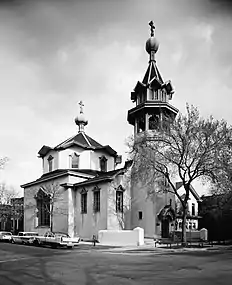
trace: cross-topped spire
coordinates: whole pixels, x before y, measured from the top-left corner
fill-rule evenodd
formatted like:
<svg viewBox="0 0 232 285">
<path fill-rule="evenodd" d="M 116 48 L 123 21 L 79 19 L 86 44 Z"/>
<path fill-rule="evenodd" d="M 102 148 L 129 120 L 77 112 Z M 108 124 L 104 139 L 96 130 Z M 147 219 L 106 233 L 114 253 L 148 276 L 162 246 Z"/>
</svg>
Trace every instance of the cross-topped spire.
<svg viewBox="0 0 232 285">
<path fill-rule="evenodd" d="M 88 121 L 85 116 L 83 110 L 84 105 L 82 100 L 78 103 L 80 107 L 80 115 L 79 113 L 75 119 L 75 123 L 79 126 L 79 132 L 84 132 L 84 125 L 85 127 L 88 123 Z"/>
<path fill-rule="evenodd" d="M 155 36 L 154 35 L 155 26 L 153 21 L 150 21 L 149 24 L 151 28 L 151 37 Z"/>
<path fill-rule="evenodd" d="M 78 103 L 80 106 L 80 113 L 83 113 L 83 109 L 84 105 L 82 101 L 82 100 Z"/>
</svg>

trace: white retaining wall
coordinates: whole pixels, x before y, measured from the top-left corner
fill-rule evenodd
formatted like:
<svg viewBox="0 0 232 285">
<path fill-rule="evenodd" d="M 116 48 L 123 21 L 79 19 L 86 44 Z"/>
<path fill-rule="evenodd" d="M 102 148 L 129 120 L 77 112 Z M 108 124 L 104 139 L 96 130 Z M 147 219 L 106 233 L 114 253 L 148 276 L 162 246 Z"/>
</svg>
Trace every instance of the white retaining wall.
<svg viewBox="0 0 232 285">
<path fill-rule="evenodd" d="M 100 230 L 98 233 L 98 240 L 101 244 L 108 245 L 128 246 L 136 246 L 143 245 L 144 243 L 144 229 L 138 227 L 133 230 L 117 230 L 119 231 L 113 230 Z"/>
</svg>

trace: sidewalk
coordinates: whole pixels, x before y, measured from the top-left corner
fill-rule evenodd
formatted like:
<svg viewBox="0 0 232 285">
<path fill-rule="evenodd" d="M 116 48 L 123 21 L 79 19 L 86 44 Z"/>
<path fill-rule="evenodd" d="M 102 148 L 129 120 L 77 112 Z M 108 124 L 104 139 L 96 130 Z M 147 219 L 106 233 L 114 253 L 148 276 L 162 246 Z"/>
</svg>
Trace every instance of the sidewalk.
<svg viewBox="0 0 232 285">
<path fill-rule="evenodd" d="M 121 252 L 142 253 L 142 252 L 162 254 L 174 252 L 205 251 L 209 249 L 210 247 L 212 250 L 212 246 L 205 245 L 204 247 L 195 246 L 183 248 L 184 247 L 173 245 L 171 248 L 165 245 L 160 245 L 158 244 L 155 248 L 155 243 L 150 242 L 143 245 L 137 246 L 126 246 L 106 245 L 98 243 L 97 242 L 95 247 L 92 242 L 86 241 L 81 241 L 78 246 L 78 247 L 83 248 L 83 247 L 95 250 L 99 250 L 103 252 L 116 252 L 120 253 Z M 216 247 L 215 245 L 215 249 L 216 251 Z"/>
</svg>

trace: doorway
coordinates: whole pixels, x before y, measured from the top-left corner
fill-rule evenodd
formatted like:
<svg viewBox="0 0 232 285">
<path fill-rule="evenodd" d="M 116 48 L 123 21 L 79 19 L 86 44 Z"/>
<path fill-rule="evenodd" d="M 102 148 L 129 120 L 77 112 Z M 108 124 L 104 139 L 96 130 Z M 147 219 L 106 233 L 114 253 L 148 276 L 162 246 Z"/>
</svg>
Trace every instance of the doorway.
<svg viewBox="0 0 232 285">
<path fill-rule="evenodd" d="M 164 238 L 168 238 L 169 236 L 169 219 L 165 219 L 162 221 L 161 228 L 161 237 Z"/>
</svg>

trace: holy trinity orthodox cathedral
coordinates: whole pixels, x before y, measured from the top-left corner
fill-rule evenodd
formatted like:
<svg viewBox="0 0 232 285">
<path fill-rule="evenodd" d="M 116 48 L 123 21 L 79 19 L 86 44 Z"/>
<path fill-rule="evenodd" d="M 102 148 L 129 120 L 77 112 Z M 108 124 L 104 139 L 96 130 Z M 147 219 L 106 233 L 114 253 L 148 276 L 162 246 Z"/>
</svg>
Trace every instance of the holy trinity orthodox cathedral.
<svg viewBox="0 0 232 285">
<path fill-rule="evenodd" d="M 146 191 L 140 183 L 132 181 L 128 184 L 126 177 L 128 170 L 131 166 L 130 162 L 125 163 L 124 167 L 118 168 L 122 158 L 108 145 L 102 145 L 85 133 L 85 128 L 88 122 L 84 115 L 82 102 L 80 102 L 80 112 L 75 121 L 79 129 L 77 134 L 54 147 L 43 146 L 38 153 L 43 162 L 43 175 L 35 181 L 22 185 L 24 189 L 24 231 L 36 231 L 41 234 L 50 229 L 65 232 L 72 236 L 78 235 L 83 238 L 89 238 L 93 235 L 97 235 L 99 230 L 116 229 L 132 229 L 138 226 L 144 228 L 146 237 L 167 236 L 174 226 L 175 212 L 175 196 L 167 192 L 155 194 L 152 198 L 147 196 Z M 178 110 L 168 102 L 172 99 L 174 91 L 170 81 L 164 81 L 156 65 L 155 55 L 158 49 L 158 42 L 154 35 L 154 25 L 151 21 L 151 35 L 146 44 L 146 50 L 149 55 L 149 63 L 142 82 L 138 81 L 131 95 L 131 100 L 137 105 L 128 111 L 128 123 L 134 126 L 134 135 L 139 135 L 148 130 L 156 128 L 158 122 L 162 122 L 166 115 L 175 119 Z"/>
</svg>

